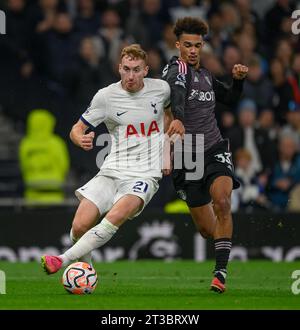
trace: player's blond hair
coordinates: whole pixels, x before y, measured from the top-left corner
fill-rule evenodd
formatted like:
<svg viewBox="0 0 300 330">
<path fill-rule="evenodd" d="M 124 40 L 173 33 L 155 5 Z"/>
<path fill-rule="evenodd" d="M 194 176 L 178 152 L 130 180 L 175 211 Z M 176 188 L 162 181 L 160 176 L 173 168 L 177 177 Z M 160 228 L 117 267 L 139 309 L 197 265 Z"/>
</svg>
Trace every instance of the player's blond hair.
<svg viewBox="0 0 300 330">
<path fill-rule="evenodd" d="M 140 59 L 143 60 L 147 65 L 148 57 L 147 53 L 143 50 L 139 44 L 131 44 L 130 46 L 124 47 L 121 53 L 121 59 L 126 56 L 131 57 L 129 58 L 136 60 L 136 59 Z"/>
</svg>

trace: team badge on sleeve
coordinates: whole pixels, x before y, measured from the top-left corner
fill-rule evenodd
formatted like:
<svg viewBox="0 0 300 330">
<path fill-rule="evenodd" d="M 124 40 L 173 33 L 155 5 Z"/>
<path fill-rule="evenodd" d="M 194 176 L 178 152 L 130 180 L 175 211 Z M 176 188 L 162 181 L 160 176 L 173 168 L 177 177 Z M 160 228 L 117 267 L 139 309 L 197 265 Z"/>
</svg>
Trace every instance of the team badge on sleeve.
<svg viewBox="0 0 300 330">
<path fill-rule="evenodd" d="M 183 73 L 179 73 L 177 76 L 177 81 L 179 81 L 185 83 L 186 83 L 186 75 Z"/>
<path fill-rule="evenodd" d="M 179 85 L 184 87 L 185 89 L 186 79 L 186 75 L 183 73 L 179 73 L 177 76 L 177 81 L 176 79 L 175 85 Z"/>
</svg>

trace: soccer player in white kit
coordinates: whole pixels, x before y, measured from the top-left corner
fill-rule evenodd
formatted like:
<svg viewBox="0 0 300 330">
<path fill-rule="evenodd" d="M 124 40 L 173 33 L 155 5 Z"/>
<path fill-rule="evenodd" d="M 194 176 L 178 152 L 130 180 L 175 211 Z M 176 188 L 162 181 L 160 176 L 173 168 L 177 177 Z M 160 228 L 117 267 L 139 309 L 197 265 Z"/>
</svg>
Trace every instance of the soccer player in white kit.
<svg viewBox="0 0 300 330">
<path fill-rule="evenodd" d="M 61 256 L 41 256 L 42 265 L 47 274 L 53 274 L 61 268 L 77 260 L 91 262 L 90 254 L 92 250 L 100 247 L 110 240 L 117 231 L 119 227 L 129 219 L 137 216 L 149 202 L 158 189 L 158 181 L 162 175 L 162 159 L 164 136 L 164 129 L 169 126 L 167 133 L 170 136 L 174 134 L 184 135 L 184 128 L 180 120 L 172 120 L 171 112 L 166 110 L 170 103 L 170 87 L 164 80 L 144 78 L 148 74 L 147 55 L 137 44 L 123 48 L 121 55 L 121 61 L 119 65 L 120 81 L 98 91 L 94 97 L 89 107 L 72 129 L 70 135 L 72 141 L 85 150 L 90 150 L 93 146 L 94 132 L 85 135 L 87 128 L 92 128 L 104 122 L 111 136 L 111 151 L 105 160 L 98 174 L 82 187 L 76 190 L 76 196 L 81 200 L 74 218 L 71 231 L 71 239 L 75 244 Z M 103 217 L 101 222 L 97 224 L 99 217 Z"/>
</svg>

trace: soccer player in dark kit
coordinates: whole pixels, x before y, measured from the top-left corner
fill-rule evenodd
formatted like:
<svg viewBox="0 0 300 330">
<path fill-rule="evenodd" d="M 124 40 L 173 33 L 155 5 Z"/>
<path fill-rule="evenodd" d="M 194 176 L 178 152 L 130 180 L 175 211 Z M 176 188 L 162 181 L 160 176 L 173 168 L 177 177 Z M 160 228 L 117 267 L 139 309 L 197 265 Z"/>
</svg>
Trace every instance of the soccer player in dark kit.
<svg viewBox="0 0 300 330">
<path fill-rule="evenodd" d="M 214 78 L 210 72 L 200 65 L 201 53 L 204 43 L 204 37 L 208 32 L 208 27 L 205 22 L 197 18 L 185 17 L 177 21 L 174 28 L 174 32 L 177 38 L 176 45 L 179 51 L 179 57 L 173 57 L 163 71 L 163 77 L 169 84 L 171 88 L 171 107 L 175 120 L 180 120 L 184 124 L 186 137 L 189 133 L 193 137 L 192 150 L 193 155 L 199 151 L 194 138 L 198 134 L 204 135 L 204 169 L 203 176 L 199 179 L 193 180 L 187 179 L 187 174 L 190 170 L 184 167 L 180 169 L 173 169 L 172 174 L 174 185 L 179 197 L 185 200 L 188 206 L 194 222 L 201 235 L 206 238 L 210 237 L 214 239 L 216 261 L 213 279 L 211 283 L 211 290 L 221 293 L 225 291 L 225 281 L 227 273 L 227 267 L 232 243 L 231 242 L 233 228 L 231 212 L 231 191 L 239 187 L 239 182 L 235 179 L 229 146 L 229 141 L 222 138 L 215 116 L 215 106 L 217 101 L 230 106 L 234 106 L 242 94 L 243 82 L 249 69 L 245 66 L 240 64 L 233 65 L 231 86 L 227 86 Z"/>
</svg>

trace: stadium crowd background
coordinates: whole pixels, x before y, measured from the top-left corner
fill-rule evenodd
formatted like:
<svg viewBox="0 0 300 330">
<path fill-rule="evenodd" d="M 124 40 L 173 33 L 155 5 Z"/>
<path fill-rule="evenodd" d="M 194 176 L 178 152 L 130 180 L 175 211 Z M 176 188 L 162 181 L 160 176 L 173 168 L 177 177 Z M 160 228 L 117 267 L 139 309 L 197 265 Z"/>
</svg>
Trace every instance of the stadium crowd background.
<svg viewBox="0 0 300 330">
<path fill-rule="evenodd" d="M 210 28 L 201 61 L 221 81 L 230 82 L 233 64 L 241 63 L 249 66 L 249 74 L 244 86 L 243 98 L 231 110 L 218 103 L 216 107 L 216 115 L 224 137 L 229 138 L 235 162 L 236 172 L 242 184 L 240 190 L 234 194 L 234 209 L 249 211 L 256 210 L 300 210 L 300 46 L 299 36 L 292 33 L 292 12 L 300 6 L 300 1 L 278 0 L 259 1 L 239 0 L 226 1 L 206 0 L 199 1 L 193 0 L 64 0 L 0 0 L 0 8 L 6 13 L 6 34 L 0 36 L 0 196 L 3 200 L 20 198 L 25 194 L 27 199 L 38 200 L 40 195 L 47 193 L 46 199 L 57 201 L 73 196 L 73 190 L 94 176 L 98 170 L 95 159 L 99 148 L 87 153 L 72 145 L 68 135 L 72 126 L 86 108 L 97 90 L 119 79 L 117 68 L 120 49 L 133 42 L 139 43 L 148 51 L 150 68 L 149 77 L 160 78 L 163 67 L 170 57 L 177 54 L 172 27 L 177 18 L 185 16 L 196 16 L 206 20 Z M 166 177 L 162 181 L 160 190 L 148 207 L 162 208 L 176 198 L 170 178 Z M 95 134 L 104 132 L 105 128 L 100 126 Z"/>
</svg>

